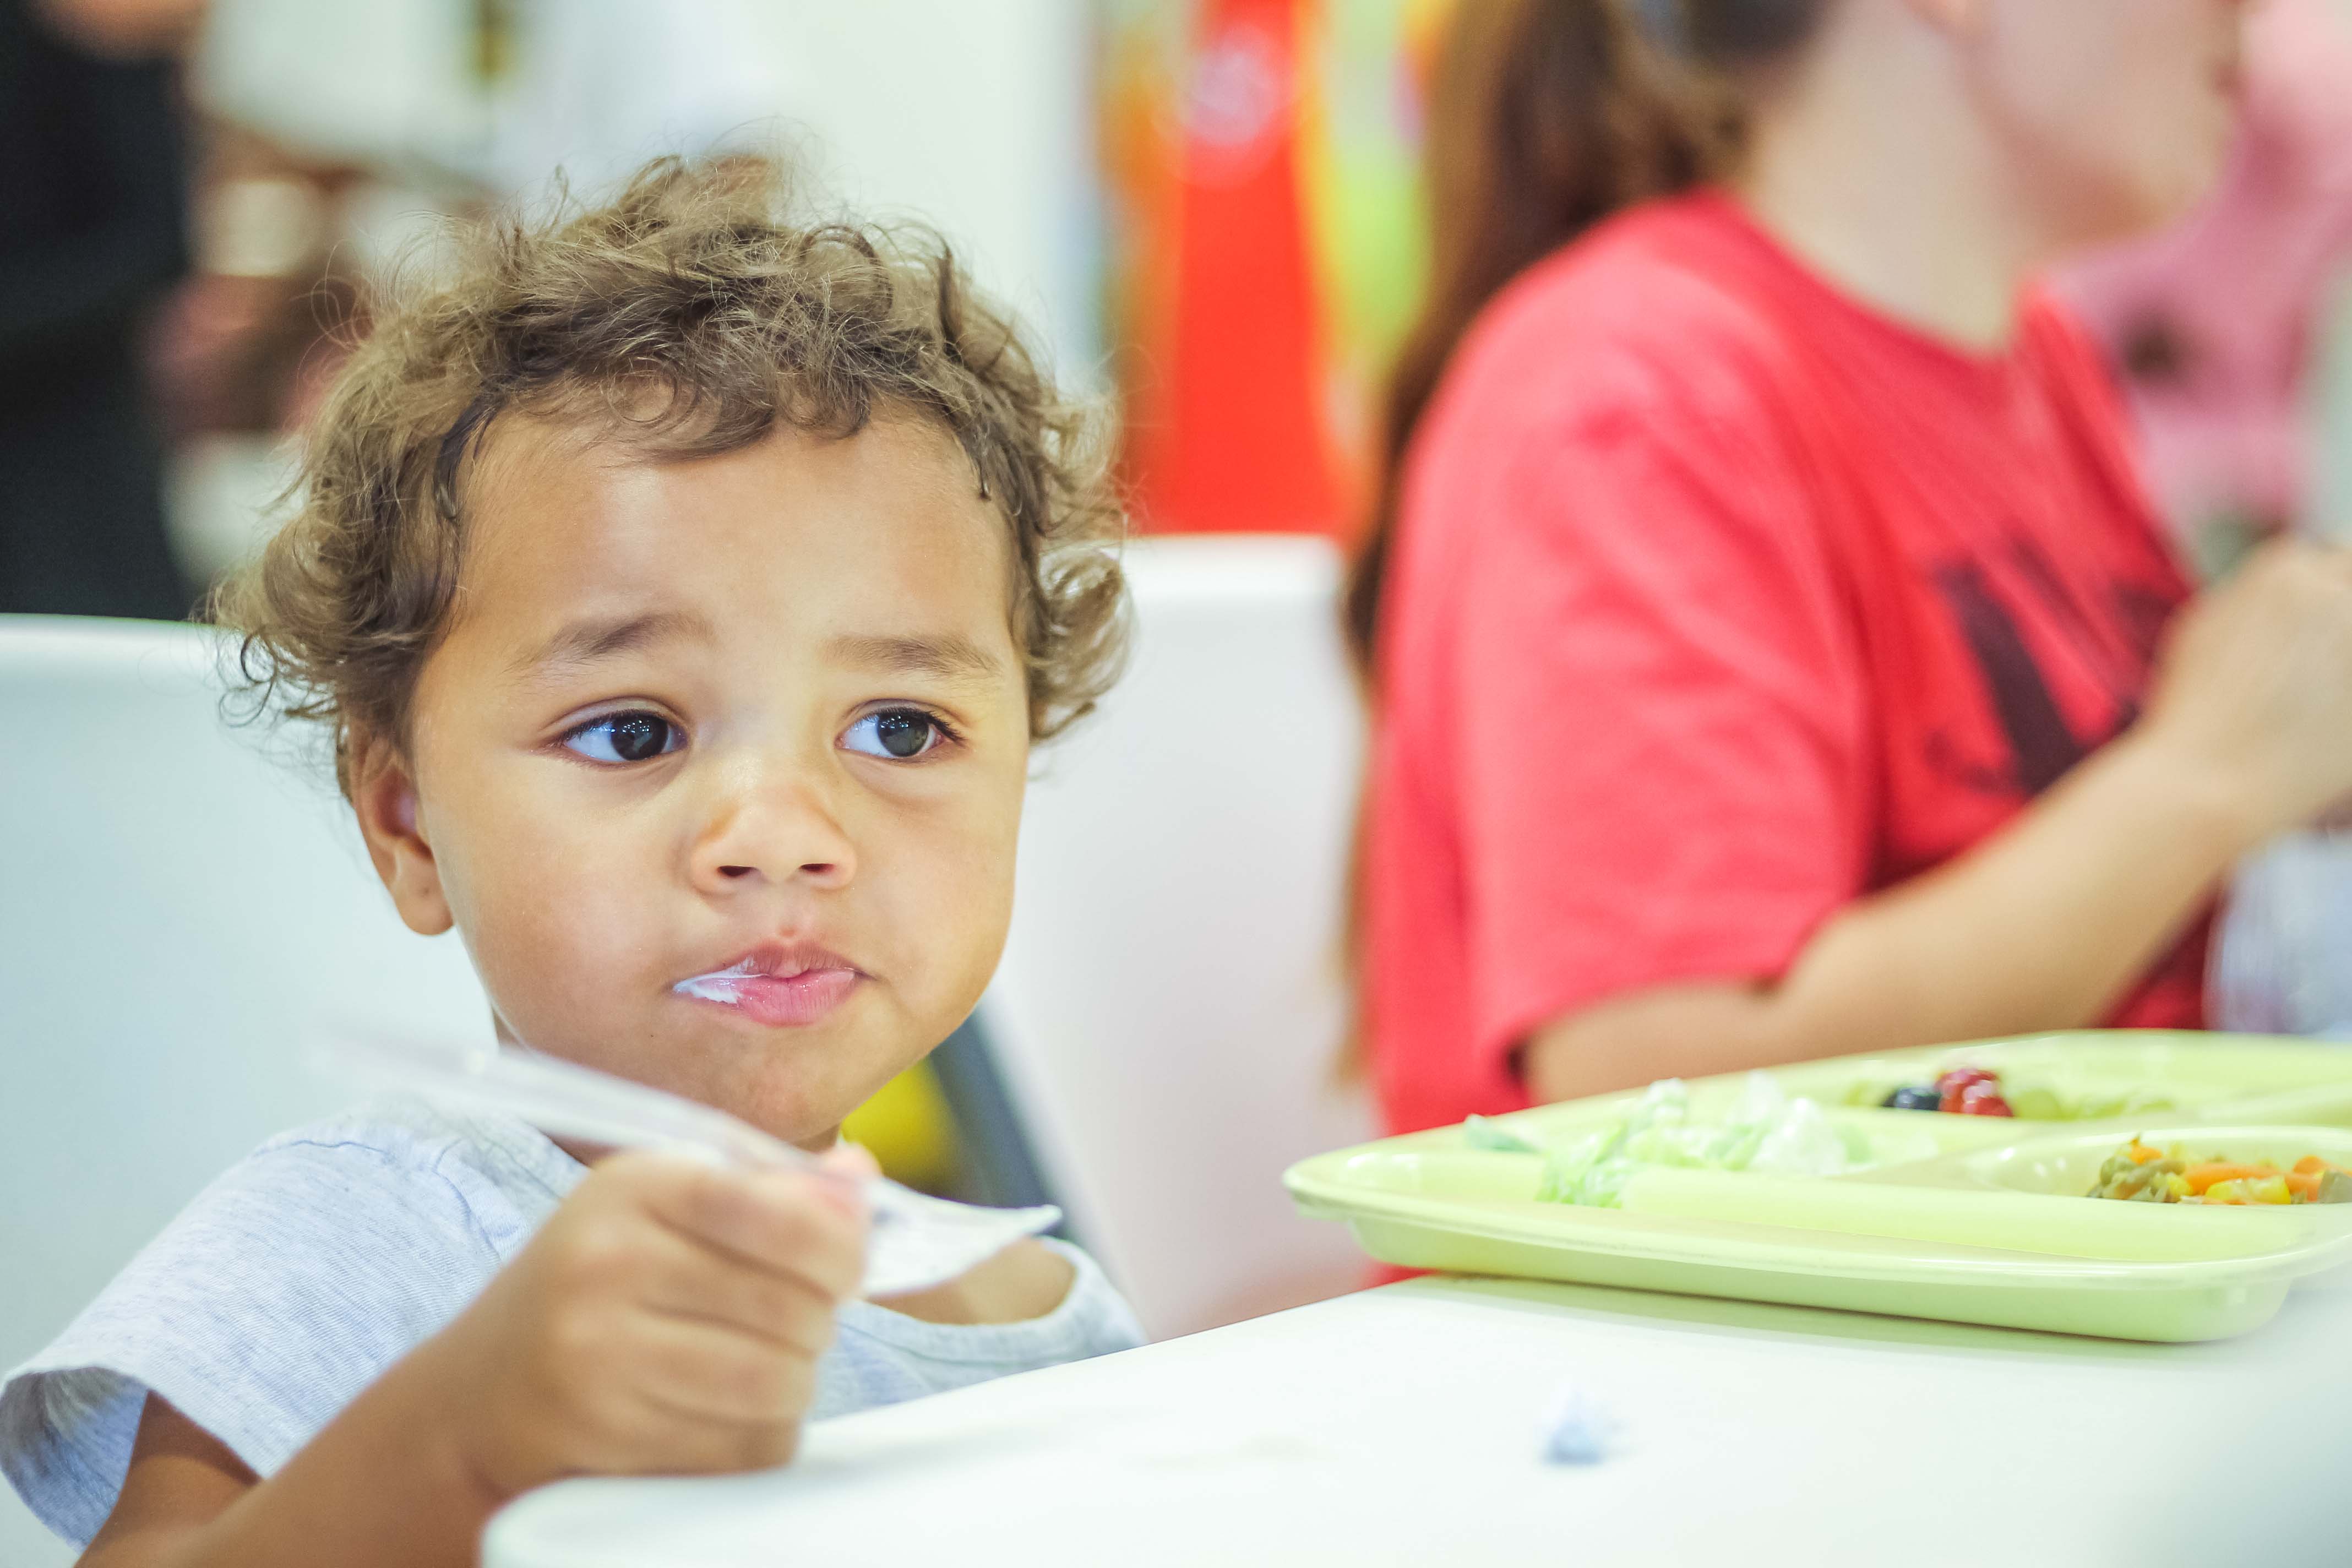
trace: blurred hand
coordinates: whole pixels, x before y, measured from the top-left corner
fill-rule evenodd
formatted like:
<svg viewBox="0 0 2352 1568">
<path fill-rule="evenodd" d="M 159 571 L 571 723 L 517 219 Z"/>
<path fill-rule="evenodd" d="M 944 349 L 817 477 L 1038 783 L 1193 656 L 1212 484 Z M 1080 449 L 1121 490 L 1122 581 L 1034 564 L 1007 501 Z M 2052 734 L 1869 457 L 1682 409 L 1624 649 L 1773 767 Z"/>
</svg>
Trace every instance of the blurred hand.
<svg viewBox="0 0 2352 1568">
<path fill-rule="evenodd" d="M 2332 806 L 2352 803 L 2352 552 L 2292 542 L 2264 547 L 2225 584 L 2206 594 L 2179 622 L 2162 663 L 2140 736 L 2170 762 L 2220 781 L 2252 842 L 2312 820 Z"/>
<path fill-rule="evenodd" d="M 868 1218 L 853 1184 L 824 1174 L 707 1166 L 673 1154 L 640 1151 L 603 1161 L 475 1304 L 443 1332 L 439 1356 L 461 1453 L 486 1485 L 505 1498 L 562 1476 L 583 1473 L 718 1473 L 780 1465 L 793 1456 L 839 1304 L 855 1291 L 863 1271 Z M 826 1159 L 845 1177 L 871 1169 L 861 1151 L 841 1151 Z"/>
</svg>

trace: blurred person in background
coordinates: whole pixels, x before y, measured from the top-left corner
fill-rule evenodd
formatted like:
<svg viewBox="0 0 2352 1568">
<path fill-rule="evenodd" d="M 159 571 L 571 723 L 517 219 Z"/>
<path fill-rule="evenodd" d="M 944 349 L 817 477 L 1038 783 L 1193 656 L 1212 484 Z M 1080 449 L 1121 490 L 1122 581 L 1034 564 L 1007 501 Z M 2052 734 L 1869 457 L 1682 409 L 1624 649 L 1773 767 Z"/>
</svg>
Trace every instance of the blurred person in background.
<svg viewBox="0 0 2352 1568">
<path fill-rule="evenodd" d="M 2250 18 L 2241 132 L 2218 191 L 2184 223 L 2067 266 L 2056 281 L 2105 346 L 2123 380 L 2162 511 L 2196 569 L 2210 583 L 2228 574 L 2263 541 L 2293 531 L 2345 543 L 2352 514 L 2328 485 L 2330 465 L 2352 457 L 2352 430 L 2332 408 L 2329 331 L 2351 326 L 2352 262 L 2352 0 L 2263 0 Z M 2286 836 L 2247 862 L 2231 880 L 2209 978 L 2208 1005 L 2217 1028 L 2352 1036 L 2352 837 L 2338 827 Z"/>
<path fill-rule="evenodd" d="M 162 449 L 142 376 L 141 342 L 151 312 L 187 264 L 181 134 L 170 54 L 201 14 L 201 0 L 0 0 L 0 613 L 82 614 L 180 618 L 193 597 L 173 562 L 163 522 Z"/>
<path fill-rule="evenodd" d="M 2186 222 L 2068 264 L 2054 281 L 2107 350 L 2123 381 L 2160 509 L 2200 574 L 2218 578 L 2260 542 L 2301 524 L 2315 531 L 2352 521 L 2311 514 L 2313 372 L 2329 297 L 2352 277 L 2352 0 L 2264 0 L 2250 13 L 2240 132 L 2219 188 Z"/>
<path fill-rule="evenodd" d="M 2068 252 L 2151 228 L 2189 210 L 2223 162 L 2239 89 L 2238 0 L 1500 0 L 1464 7 L 1433 108 L 1433 289 L 1393 385 L 1385 499 L 1349 606 L 1380 710 L 1364 844 L 1365 1026 L 1386 1114 L 1400 1130 L 1636 1084 L 1848 1052 L 2096 1024 L 2199 1027 L 2209 900 L 2240 854 L 2352 793 L 2352 564 L 2307 547 L 2276 547 L 2196 606 L 2139 482 L 2118 397 L 2090 337 L 2027 279 Z"/>
</svg>

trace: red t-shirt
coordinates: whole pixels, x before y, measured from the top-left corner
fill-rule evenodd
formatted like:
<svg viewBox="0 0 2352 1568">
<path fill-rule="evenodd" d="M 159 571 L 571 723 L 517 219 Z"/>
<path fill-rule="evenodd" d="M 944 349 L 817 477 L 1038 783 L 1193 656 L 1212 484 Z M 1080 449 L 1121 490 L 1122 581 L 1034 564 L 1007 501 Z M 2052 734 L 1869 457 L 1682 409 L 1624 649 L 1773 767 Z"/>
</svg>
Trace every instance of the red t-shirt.
<svg viewBox="0 0 2352 1568">
<path fill-rule="evenodd" d="M 1390 1123 L 1401 1131 L 1526 1105 L 1511 1054 L 1531 1030 L 1609 995 L 1670 983 L 1780 975 L 1834 910 L 1972 847 L 2136 715 L 2163 625 L 2189 593 L 2138 483 L 2115 392 L 2090 341 L 2047 300 L 2030 300 L 2007 353 L 1977 358 L 1873 312 L 1818 279 L 1717 193 L 1637 207 L 1529 270 L 1489 308 L 1463 343 L 1410 454 L 1382 621 L 1379 726 L 1365 843 L 1366 1019 L 1375 1075 Z M 2118 1024 L 2197 1027 L 2201 1023 L 2202 929 L 2119 1010 Z"/>
</svg>

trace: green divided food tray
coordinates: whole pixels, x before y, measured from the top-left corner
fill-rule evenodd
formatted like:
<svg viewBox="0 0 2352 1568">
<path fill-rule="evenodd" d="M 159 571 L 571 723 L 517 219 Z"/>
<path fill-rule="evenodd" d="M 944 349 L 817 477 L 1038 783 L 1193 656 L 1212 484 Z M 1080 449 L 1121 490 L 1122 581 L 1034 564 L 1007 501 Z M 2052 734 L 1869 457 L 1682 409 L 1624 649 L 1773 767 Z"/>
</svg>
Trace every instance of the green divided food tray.
<svg viewBox="0 0 2352 1568">
<path fill-rule="evenodd" d="M 1344 1221 L 1372 1257 L 1405 1268 L 1525 1277 L 2148 1341 L 2210 1340 L 2251 1331 L 2273 1316 L 2295 1279 L 2352 1258 L 2352 1205 L 2225 1207 L 2104 1202 L 2084 1197 L 2102 1163 L 2131 1135 L 2206 1154 L 2290 1163 L 2306 1153 L 2352 1166 L 2352 1047 L 2266 1037 L 2147 1032 L 2086 1032 L 1813 1061 L 1770 1073 L 1789 1094 L 1812 1099 L 1870 1151 L 1863 1167 L 1832 1178 L 1672 1169 L 1643 1173 L 1620 1209 L 1537 1201 L 1543 1156 L 1480 1147 L 1454 1126 L 1313 1156 L 1285 1174 L 1302 1214 Z M 1928 1080 L 1954 1065 L 1979 1065 L 2048 1091 L 2032 1098 L 2044 1107 L 2136 1110 L 2090 1120 L 2017 1120 L 1875 1108 L 1889 1087 Z M 1553 1105 L 1496 1119 L 1496 1127 L 1547 1147 L 1621 1118 L 1641 1097 L 1637 1091 Z M 1728 1109 L 1745 1089 L 1745 1073 L 1690 1083 L 1693 1117 Z"/>
</svg>

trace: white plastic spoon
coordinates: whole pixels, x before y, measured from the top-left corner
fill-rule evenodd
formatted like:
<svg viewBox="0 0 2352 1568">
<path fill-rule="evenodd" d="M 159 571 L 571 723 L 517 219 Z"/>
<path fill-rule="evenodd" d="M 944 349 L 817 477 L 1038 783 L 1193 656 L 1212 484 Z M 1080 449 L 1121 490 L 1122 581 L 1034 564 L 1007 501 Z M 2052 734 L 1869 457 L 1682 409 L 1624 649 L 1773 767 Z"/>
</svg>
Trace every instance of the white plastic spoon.
<svg viewBox="0 0 2352 1568">
<path fill-rule="evenodd" d="M 717 1109 L 647 1086 L 537 1052 L 491 1046 L 439 1047 L 338 1032 L 314 1053 L 321 1067 L 378 1088 L 407 1091 L 450 1106 L 520 1120 L 549 1134 L 618 1148 L 661 1147 L 686 1150 L 742 1165 L 816 1170 L 816 1158 Z M 861 1295 L 882 1298 L 928 1289 L 955 1279 L 1014 1242 L 1047 1230 L 1062 1217 L 1055 1205 L 994 1210 L 933 1198 L 877 1176 L 861 1183 L 874 1221 Z"/>
</svg>

